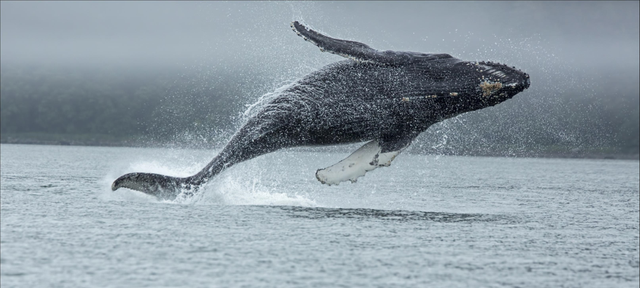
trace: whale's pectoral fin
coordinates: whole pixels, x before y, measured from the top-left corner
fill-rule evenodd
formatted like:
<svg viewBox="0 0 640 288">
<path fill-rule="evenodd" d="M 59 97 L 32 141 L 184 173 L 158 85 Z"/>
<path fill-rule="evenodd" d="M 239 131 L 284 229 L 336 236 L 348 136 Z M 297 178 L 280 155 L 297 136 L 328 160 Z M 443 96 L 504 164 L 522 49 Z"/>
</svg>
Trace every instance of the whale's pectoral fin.
<svg viewBox="0 0 640 288">
<path fill-rule="evenodd" d="M 319 47 L 321 51 L 325 51 L 358 61 L 363 61 L 374 62 L 384 64 L 404 64 L 419 60 L 432 60 L 444 58 L 452 58 L 447 54 L 431 54 L 411 52 L 381 51 L 372 48 L 365 44 L 354 41 L 332 38 L 317 32 L 304 26 L 297 21 L 291 23 L 292 29 L 301 37 Z"/>
<path fill-rule="evenodd" d="M 403 138 L 393 141 L 384 141 L 374 140 L 367 143 L 346 158 L 335 164 L 326 168 L 317 170 L 316 177 L 321 183 L 331 185 L 336 185 L 342 182 L 349 181 L 353 183 L 357 181 L 357 178 L 364 176 L 367 172 L 375 169 L 379 167 L 388 167 L 391 163 L 411 142 L 412 138 Z"/>
<path fill-rule="evenodd" d="M 297 21 L 295 21 L 290 24 L 297 34 L 320 48 L 323 52 L 325 51 L 358 61 L 364 61 L 369 60 L 379 52 L 365 44 L 359 42 L 346 40 L 337 39 L 326 36 L 304 26 Z"/>
</svg>

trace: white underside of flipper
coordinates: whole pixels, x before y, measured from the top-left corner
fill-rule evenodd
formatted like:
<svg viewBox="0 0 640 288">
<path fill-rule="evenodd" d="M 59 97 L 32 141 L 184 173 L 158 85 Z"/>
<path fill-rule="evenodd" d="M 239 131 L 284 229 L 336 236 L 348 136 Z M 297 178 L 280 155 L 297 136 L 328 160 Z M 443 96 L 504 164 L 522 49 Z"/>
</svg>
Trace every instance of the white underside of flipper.
<svg viewBox="0 0 640 288">
<path fill-rule="evenodd" d="M 354 152 L 349 156 L 341 161 L 329 167 L 323 169 L 319 169 L 316 173 L 316 177 L 322 184 L 335 185 L 347 181 L 356 182 L 358 178 L 364 176 L 366 172 L 376 169 L 378 167 L 383 167 L 390 166 L 391 162 L 397 155 L 401 153 L 403 149 L 397 151 L 393 151 L 385 153 L 381 153 L 381 147 L 376 139 L 364 145 Z"/>
</svg>

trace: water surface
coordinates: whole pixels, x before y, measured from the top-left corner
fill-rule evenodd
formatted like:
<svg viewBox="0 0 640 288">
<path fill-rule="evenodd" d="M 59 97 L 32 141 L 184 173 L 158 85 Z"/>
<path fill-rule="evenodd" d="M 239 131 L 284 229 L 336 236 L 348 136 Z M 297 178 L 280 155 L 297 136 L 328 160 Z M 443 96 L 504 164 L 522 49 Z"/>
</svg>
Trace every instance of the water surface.
<svg viewBox="0 0 640 288">
<path fill-rule="evenodd" d="M 330 187 L 319 183 L 313 173 L 342 159 L 347 153 L 280 151 L 237 165 L 217 177 L 196 197 L 162 202 L 141 193 L 127 190 L 110 191 L 110 182 L 125 172 L 141 171 L 185 176 L 197 172 L 215 155 L 215 151 L 193 150 L 18 145 L 1 145 L 1 158 L 1 274 L 1 287 L 257 287 L 639 287 L 639 161 L 430 156 L 401 154 L 390 167 L 377 169 L 355 182 Z"/>
</svg>

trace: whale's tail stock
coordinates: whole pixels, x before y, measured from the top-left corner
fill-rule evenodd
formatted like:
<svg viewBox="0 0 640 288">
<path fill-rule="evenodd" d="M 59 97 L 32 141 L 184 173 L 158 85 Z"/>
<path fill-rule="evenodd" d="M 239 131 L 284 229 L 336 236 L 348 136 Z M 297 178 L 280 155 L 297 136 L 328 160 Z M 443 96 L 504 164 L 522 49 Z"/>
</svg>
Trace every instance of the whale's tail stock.
<svg viewBox="0 0 640 288">
<path fill-rule="evenodd" d="M 148 194 L 164 200 L 172 200 L 182 193 L 186 196 L 192 196 L 205 184 L 211 179 L 233 165 L 279 149 L 284 145 L 276 145 L 272 142 L 281 139 L 268 133 L 260 137 L 254 137 L 250 129 L 254 125 L 248 125 L 249 128 L 243 126 L 238 133 L 237 132 L 219 154 L 212 159 L 201 171 L 194 175 L 186 177 L 176 177 L 152 173 L 135 172 L 126 174 L 121 176 L 114 181 L 111 186 L 112 191 L 122 188 L 126 188 Z M 250 143 L 253 145 L 246 145 Z"/>
<path fill-rule="evenodd" d="M 126 174 L 119 177 L 112 183 L 111 188 L 114 191 L 120 188 L 125 188 L 145 193 L 156 197 L 162 200 L 172 200 L 182 193 L 186 196 L 191 196 L 210 179 L 222 172 L 226 168 L 244 159 L 238 157 L 237 153 L 229 153 L 230 147 L 225 147 L 219 154 L 212 159 L 201 171 L 194 175 L 186 177 L 176 177 L 152 173 L 135 172 Z"/>
<path fill-rule="evenodd" d="M 112 183 L 111 188 L 114 191 L 120 188 L 126 188 L 154 196 L 162 200 L 172 200 L 182 193 L 186 196 L 192 196 L 210 179 L 220 173 L 226 168 L 238 162 L 228 158 L 228 154 L 223 151 L 198 173 L 188 177 L 176 177 L 152 173 L 135 172 L 126 174 L 119 177 Z"/>
</svg>

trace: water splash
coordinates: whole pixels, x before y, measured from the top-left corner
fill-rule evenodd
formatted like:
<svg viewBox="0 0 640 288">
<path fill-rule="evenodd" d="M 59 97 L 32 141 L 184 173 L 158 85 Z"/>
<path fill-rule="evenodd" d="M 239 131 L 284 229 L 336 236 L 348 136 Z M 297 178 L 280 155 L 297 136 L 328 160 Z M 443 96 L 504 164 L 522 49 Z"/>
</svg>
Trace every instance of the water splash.
<svg viewBox="0 0 640 288">
<path fill-rule="evenodd" d="M 106 201 L 145 202 L 157 202 L 169 204 L 206 205 L 265 205 L 314 207 L 319 206 L 314 200 L 297 192 L 291 193 L 292 189 L 287 188 L 288 184 L 269 180 L 276 178 L 267 171 L 269 166 L 261 161 L 254 163 L 242 163 L 225 171 L 194 194 L 181 193 L 175 200 L 159 200 L 152 196 L 139 192 L 126 189 L 120 189 L 116 191 L 111 191 L 110 186 L 112 181 L 120 175 L 133 171 L 155 173 L 183 177 L 195 174 L 206 164 L 200 156 L 207 151 L 179 150 L 169 150 L 171 154 L 152 161 L 143 160 L 133 162 L 125 169 L 110 172 L 101 179 L 98 184 L 101 188 L 99 198 Z"/>
<path fill-rule="evenodd" d="M 261 175 L 251 178 L 238 177 L 237 173 L 224 175 L 205 187 L 203 197 L 200 203 L 209 203 L 231 205 L 259 205 L 282 206 L 293 206 L 316 207 L 319 205 L 313 200 L 308 198 L 304 195 L 294 194 L 293 195 L 282 192 L 277 192 L 284 190 L 277 187 L 270 187 L 262 182 Z"/>
</svg>

